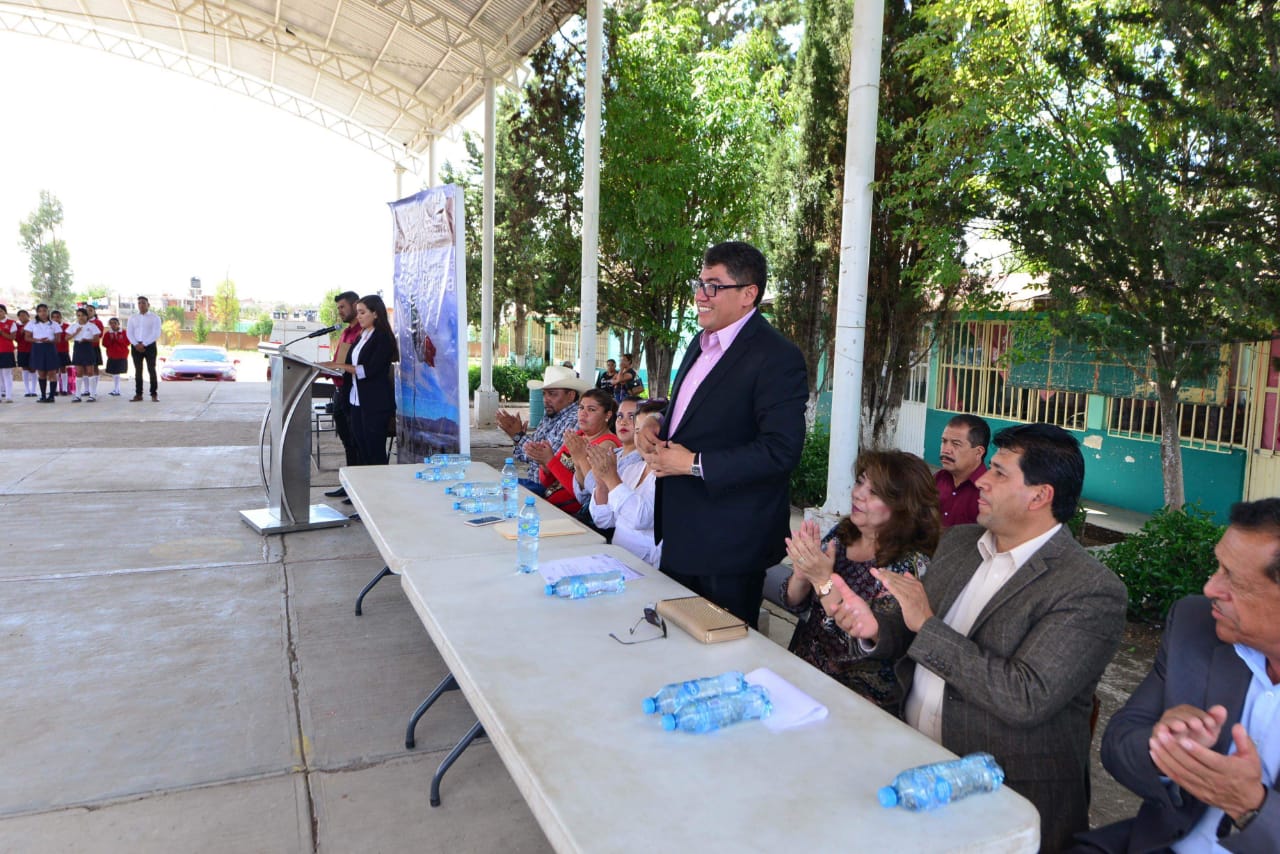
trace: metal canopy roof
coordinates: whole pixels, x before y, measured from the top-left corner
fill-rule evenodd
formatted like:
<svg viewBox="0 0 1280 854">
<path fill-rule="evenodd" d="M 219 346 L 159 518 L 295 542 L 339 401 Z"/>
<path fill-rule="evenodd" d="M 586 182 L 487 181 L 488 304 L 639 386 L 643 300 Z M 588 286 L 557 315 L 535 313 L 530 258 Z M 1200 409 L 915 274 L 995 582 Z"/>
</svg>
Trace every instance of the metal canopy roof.
<svg viewBox="0 0 1280 854">
<path fill-rule="evenodd" d="M 435 136 L 446 136 L 483 96 L 487 79 L 513 80 L 525 58 L 581 7 L 579 0 L 261 0 L 210 2 L 185 0 L 0 0 L 0 28 L 94 47 L 180 71 L 286 109 L 348 136 L 397 162 L 417 161 Z"/>
</svg>

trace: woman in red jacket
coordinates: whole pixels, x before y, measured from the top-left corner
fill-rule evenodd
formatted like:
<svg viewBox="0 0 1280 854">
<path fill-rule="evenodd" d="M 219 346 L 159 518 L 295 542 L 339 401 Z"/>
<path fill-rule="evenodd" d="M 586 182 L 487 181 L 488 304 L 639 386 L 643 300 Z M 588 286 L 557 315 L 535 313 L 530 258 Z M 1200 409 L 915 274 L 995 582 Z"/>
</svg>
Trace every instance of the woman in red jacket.
<svg viewBox="0 0 1280 854">
<path fill-rule="evenodd" d="M 621 447 L 622 441 L 611 432 L 617 404 L 612 395 L 600 389 L 592 389 L 583 393 L 579 403 L 578 422 L 579 430 L 565 434 L 564 443 L 547 463 L 539 468 L 539 480 L 546 490 L 544 498 L 570 515 L 577 514 L 582 507 L 576 493 L 583 489 L 583 480 L 590 469 L 586 448 L 592 445 L 608 443 L 615 447 Z"/>
</svg>

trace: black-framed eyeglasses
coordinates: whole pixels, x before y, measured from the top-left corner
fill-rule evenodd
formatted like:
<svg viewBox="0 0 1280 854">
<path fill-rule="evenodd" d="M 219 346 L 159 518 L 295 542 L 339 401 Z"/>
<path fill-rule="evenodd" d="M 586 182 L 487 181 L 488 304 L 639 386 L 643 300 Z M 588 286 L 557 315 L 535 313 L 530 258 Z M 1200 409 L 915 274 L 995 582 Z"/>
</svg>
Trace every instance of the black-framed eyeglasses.
<svg viewBox="0 0 1280 854">
<path fill-rule="evenodd" d="M 710 299 L 715 297 L 720 291 L 728 289 L 739 289 L 752 286 L 752 283 L 744 284 L 718 284 L 705 282 L 697 278 L 689 280 L 689 286 L 695 295 L 700 292 L 706 297 Z"/>
<path fill-rule="evenodd" d="M 629 629 L 628 635 L 633 637 L 642 623 L 647 623 L 661 629 L 661 635 L 639 640 L 624 640 L 611 631 L 609 636 L 619 643 L 626 645 L 638 644 L 660 639 L 665 639 L 667 635 L 667 627 L 665 621 L 657 612 L 655 606 L 651 604 L 644 607 L 642 617 Z"/>
</svg>

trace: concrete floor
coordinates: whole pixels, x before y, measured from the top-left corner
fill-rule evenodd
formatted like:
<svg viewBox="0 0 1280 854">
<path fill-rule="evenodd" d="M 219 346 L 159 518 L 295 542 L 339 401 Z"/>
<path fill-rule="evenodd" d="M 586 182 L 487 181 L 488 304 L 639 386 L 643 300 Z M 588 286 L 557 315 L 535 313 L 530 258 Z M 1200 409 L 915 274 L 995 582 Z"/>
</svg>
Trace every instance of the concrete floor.
<svg viewBox="0 0 1280 854">
<path fill-rule="evenodd" d="M 353 597 L 382 564 L 361 525 L 262 538 L 241 521 L 237 511 L 266 504 L 258 479 L 257 437 L 269 390 L 261 383 L 162 385 L 160 404 L 102 396 L 97 403 L 38 405 L 28 399 L 0 407 L 4 466 L 0 470 L 0 510 L 10 522 L 0 534 L 0 696 L 5 697 L 0 754 L 0 852 L 546 852 L 550 848 L 493 748 L 482 740 L 467 751 L 444 782 L 442 808 L 429 807 L 426 794 L 434 768 L 474 720 L 460 693 L 446 694 L 419 724 L 415 751 L 403 748 L 406 718 L 446 669 L 394 579 L 387 579 L 366 598 L 363 618 L 352 615 Z M 1121 653 L 1100 690 L 1107 716 L 1145 672 L 1148 661 Z M 1132 814 L 1136 803 L 1095 766 L 1094 823 Z M 313 473 L 313 502 L 336 483 L 341 449 L 331 434 L 323 437 L 323 467 Z M 474 456 L 499 466 L 510 445 L 498 431 L 473 431 Z M 791 615 L 776 611 L 769 621 L 769 636 L 785 645 L 794 626 Z"/>
</svg>

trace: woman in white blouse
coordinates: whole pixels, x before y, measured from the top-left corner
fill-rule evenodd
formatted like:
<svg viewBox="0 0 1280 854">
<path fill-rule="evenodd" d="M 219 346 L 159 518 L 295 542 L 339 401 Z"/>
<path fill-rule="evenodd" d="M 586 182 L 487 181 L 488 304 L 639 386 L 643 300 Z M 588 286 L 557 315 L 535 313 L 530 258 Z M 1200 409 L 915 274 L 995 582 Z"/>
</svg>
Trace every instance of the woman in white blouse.
<svg viewBox="0 0 1280 854">
<path fill-rule="evenodd" d="M 666 401 L 654 400 L 641 403 L 633 408 L 624 401 L 616 422 L 616 433 L 625 443 L 617 452 L 605 446 L 591 446 L 588 451 L 595 482 L 590 505 L 592 520 L 600 529 L 614 528 L 612 543 L 626 549 L 654 567 L 658 566 L 662 546 L 654 543 L 654 517 L 655 479 L 642 456 L 627 451 L 634 450 L 634 435 L 640 431 L 645 420 L 666 409 Z"/>
</svg>

